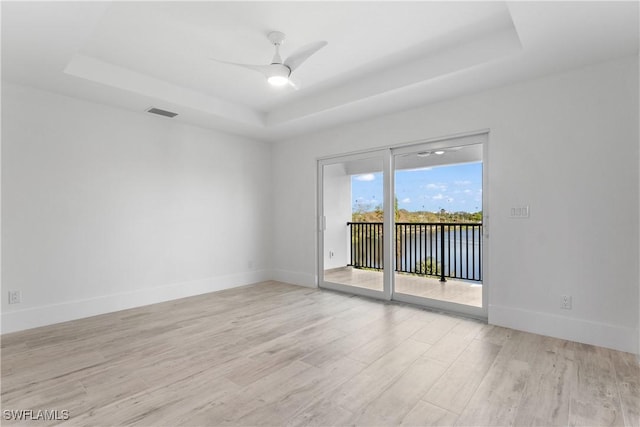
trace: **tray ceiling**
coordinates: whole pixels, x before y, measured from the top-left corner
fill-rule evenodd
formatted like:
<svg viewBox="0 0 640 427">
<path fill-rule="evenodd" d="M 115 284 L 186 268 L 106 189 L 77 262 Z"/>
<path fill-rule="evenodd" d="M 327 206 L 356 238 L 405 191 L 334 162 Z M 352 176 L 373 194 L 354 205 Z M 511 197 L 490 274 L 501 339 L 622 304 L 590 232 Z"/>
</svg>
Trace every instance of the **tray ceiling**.
<svg viewBox="0 0 640 427">
<path fill-rule="evenodd" d="M 143 113 L 150 105 L 180 114 L 173 119 L 266 140 L 280 139 L 352 121 L 410 108 L 443 99 L 637 52 L 638 48 L 638 2 L 268 2 L 2 2 L 2 79 Z M 209 59 L 267 65 L 274 51 L 265 34 L 276 29 L 288 35 L 281 49 L 283 57 L 304 44 L 323 39 L 329 43 L 295 72 L 301 89 L 270 87 L 260 74 Z"/>
</svg>

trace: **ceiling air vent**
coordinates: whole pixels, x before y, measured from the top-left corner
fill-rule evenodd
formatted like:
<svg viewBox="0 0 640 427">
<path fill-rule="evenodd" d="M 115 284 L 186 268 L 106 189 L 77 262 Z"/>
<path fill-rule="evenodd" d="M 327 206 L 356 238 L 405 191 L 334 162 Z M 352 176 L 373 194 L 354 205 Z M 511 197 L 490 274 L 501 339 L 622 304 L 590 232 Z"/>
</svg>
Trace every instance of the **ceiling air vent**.
<svg viewBox="0 0 640 427">
<path fill-rule="evenodd" d="M 178 115 L 177 113 L 172 112 L 152 107 L 146 110 L 146 111 L 150 113 L 168 117 L 172 118 Z"/>
</svg>

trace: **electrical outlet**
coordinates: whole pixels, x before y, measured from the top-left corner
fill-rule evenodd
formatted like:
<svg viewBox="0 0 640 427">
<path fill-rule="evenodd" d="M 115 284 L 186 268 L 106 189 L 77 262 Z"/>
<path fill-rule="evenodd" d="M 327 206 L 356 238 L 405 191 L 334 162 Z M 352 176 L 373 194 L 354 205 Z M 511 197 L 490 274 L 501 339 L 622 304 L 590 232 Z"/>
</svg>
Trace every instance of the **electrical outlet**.
<svg viewBox="0 0 640 427">
<path fill-rule="evenodd" d="M 568 295 L 562 295 L 561 306 L 562 309 L 572 310 L 572 297 Z"/>
<path fill-rule="evenodd" d="M 21 291 L 9 291 L 8 294 L 8 303 L 11 304 L 16 304 L 21 302 Z"/>
</svg>

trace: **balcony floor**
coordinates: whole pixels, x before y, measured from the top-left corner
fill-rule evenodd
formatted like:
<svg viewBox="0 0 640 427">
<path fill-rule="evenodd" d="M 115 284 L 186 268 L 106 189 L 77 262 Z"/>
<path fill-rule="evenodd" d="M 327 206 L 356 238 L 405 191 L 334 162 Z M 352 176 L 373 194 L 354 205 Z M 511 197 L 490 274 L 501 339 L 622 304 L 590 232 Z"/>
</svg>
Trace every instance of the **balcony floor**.
<svg viewBox="0 0 640 427">
<path fill-rule="evenodd" d="M 395 278 L 396 293 L 399 293 L 479 307 L 482 307 L 482 283 L 476 282 L 448 279 L 445 283 L 441 283 L 438 278 L 425 277 L 406 274 L 396 273 Z M 325 271 L 325 281 L 370 289 L 381 290 L 383 286 L 383 274 L 379 271 L 357 269 L 350 267 L 343 267 Z"/>
</svg>

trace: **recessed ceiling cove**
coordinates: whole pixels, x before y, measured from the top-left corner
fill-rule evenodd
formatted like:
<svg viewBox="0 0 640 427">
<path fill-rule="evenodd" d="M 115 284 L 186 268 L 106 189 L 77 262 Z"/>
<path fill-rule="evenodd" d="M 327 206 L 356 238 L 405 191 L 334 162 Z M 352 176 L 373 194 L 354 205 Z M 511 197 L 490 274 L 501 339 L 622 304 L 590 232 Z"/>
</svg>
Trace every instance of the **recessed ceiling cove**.
<svg viewBox="0 0 640 427">
<path fill-rule="evenodd" d="M 151 105 L 179 113 L 178 120 L 267 140 L 284 138 L 367 117 L 405 109 L 468 92 L 520 80 L 553 69 L 568 67 L 637 49 L 637 12 L 636 2 L 603 7 L 585 3 L 549 5 L 490 2 L 169 2 L 2 2 L 2 55 L 3 79 L 142 112 Z M 278 50 L 283 59 L 313 42 L 324 41 L 328 43 L 295 68 L 295 79 L 300 82 L 298 90 L 290 85 L 274 87 L 258 72 L 224 63 L 271 64 L 274 46 L 267 36 L 275 30 L 287 35 Z M 596 48 L 585 44 L 600 35 Z M 564 50 L 580 53 L 563 57 Z M 616 31 L 606 32 L 607 24 Z"/>
</svg>

